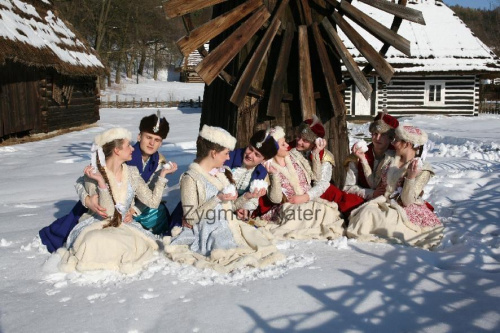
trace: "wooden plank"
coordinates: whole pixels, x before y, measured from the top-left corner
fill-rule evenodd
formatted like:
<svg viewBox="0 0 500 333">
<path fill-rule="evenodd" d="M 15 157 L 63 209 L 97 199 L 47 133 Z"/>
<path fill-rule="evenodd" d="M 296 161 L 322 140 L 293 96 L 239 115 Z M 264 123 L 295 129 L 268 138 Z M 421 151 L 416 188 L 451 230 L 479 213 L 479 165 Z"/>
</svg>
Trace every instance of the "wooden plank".
<svg viewBox="0 0 500 333">
<path fill-rule="evenodd" d="M 270 16 L 269 12 L 265 6 L 261 6 L 254 14 L 239 27 L 214 50 L 207 55 L 197 66 L 195 70 L 202 78 L 207 85 L 210 85 L 219 74 L 239 52 Z"/>
<path fill-rule="evenodd" d="M 243 101 L 249 90 L 255 77 L 257 74 L 268 50 L 272 43 L 281 24 L 280 19 L 288 3 L 288 0 L 283 0 L 276 11 L 270 24 L 246 67 L 236 86 L 230 99 L 231 102 L 239 107 Z"/>
<path fill-rule="evenodd" d="M 381 41 L 389 44 L 403 53 L 408 56 L 411 56 L 411 45 L 410 41 L 391 30 L 353 6 L 348 2 L 342 0 L 341 5 L 342 11 L 350 18 Z"/>
<path fill-rule="evenodd" d="M 273 80 L 270 92 L 267 113 L 268 116 L 276 117 L 279 115 L 281 108 L 281 103 L 284 93 L 284 87 L 285 81 L 292 43 L 294 35 L 293 26 L 290 21 L 285 28 L 279 53 L 276 70 L 274 74 Z"/>
<path fill-rule="evenodd" d="M 337 80 L 329 59 L 326 47 L 324 43 L 320 33 L 318 24 L 315 22 L 312 26 L 312 30 L 314 39 L 320 60 L 329 97 L 334 109 L 334 114 L 337 116 L 341 116 L 346 114 L 346 109 L 344 101 L 339 89 L 338 88 Z"/>
<path fill-rule="evenodd" d="M 300 102 L 303 120 L 310 119 L 316 112 L 316 104 L 314 98 L 314 90 L 312 78 L 311 62 L 310 57 L 308 38 L 307 26 L 304 25 L 300 25 L 298 30 L 299 64 L 299 90 Z"/>
<path fill-rule="evenodd" d="M 394 73 L 394 70 L 390 64 L 352 27 L 349 23 L 342 18 L 336 11 L 331 17 L 353 43 L 354 45 L 363 55 L 373 67 L 383 80 L 384 82 L 389 83 Z"/>
<path fill-rule="evenodd" d="M 258 8 L 263 5 L 262 0 L 250 0 L 228 12 L 223 14 L 212 20 L 189 32 L 189 35 L 183 37 L 177 41 L 177 45 L 182 54 L 187 57 L 192 52 L 230 27 L 243 19 Z"/>
<path fill-rule="evenodd" d="M 366 99 L 370 98 L 372 91 L 372 87 L 345 46 L 332 25 L 326 17 L 321 22 L 326 31 L 329 38 L 338 53 L 342 59 L 344 64 L 349 72 L 351 77 L 353 78 L 358 88 Z"/>
<path fill-rule="evenodd" d="M 359 0 L 359 1 L 386 12 L 392 14 L 397 17 L 413 22 L 424 25 L 426 24 L 422 12 L 405 6 L 384 0 Z"/>
<path fill-rule="evenodd" d="M 163 8 L 167 17 L 168 18 L 172 18 L 183 15 L 220 3 L 227 1 L 228 0 L 188 0 L 190 1 L 184 0 L 169 0 L 163 4 Z"/>
<path fill-rule="evenodd" d="M 308 0 L 300 0 L 300 4 L 301 3 L 304 15 L 305 25 L 310 26 L 313 22 L 311 9 L 309 5 Z"/>
</svg>

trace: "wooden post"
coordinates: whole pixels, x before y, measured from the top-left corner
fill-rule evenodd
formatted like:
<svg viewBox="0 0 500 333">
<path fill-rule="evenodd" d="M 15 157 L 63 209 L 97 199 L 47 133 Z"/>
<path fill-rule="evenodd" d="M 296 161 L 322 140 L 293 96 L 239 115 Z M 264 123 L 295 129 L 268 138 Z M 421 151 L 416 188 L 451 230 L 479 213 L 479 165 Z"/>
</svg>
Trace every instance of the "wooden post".
<svg viewBox="0 0 500 333">
<path fill-rule="evenodd" d="M 116 108 L 119 108 L 119 98 L 117 94 L 116 97 Z"/>
</svg>

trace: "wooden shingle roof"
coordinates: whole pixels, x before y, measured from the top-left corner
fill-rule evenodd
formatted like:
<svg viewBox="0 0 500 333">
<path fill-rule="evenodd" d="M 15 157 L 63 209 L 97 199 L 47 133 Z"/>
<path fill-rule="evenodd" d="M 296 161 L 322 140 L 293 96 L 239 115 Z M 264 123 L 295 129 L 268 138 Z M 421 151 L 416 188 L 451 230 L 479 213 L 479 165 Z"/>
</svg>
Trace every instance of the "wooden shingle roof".
<svg viewBox="0 0 500 333">
<path fill-rule="evenodd" d="M 30 66 L 53 68 L 60 73 L 70 75 L 93 76 L 105 73 L 106 69 L 99 59 L 97 53 L 89 45 L 85 39 L 78 35 L 72 25 L 58 17 L 58 13 L 48 0 L 0 0 L 0 65 L 5 63 L 7 59 Z"/>
</svg>

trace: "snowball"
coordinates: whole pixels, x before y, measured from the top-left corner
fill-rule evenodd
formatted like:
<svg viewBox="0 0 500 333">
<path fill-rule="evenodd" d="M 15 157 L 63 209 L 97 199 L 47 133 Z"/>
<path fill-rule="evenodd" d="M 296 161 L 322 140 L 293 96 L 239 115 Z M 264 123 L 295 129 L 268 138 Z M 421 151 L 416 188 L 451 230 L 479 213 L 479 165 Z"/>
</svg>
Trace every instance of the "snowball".
<svg viewBox="0 0 500 333">
<path fill-rule="evenodd" d="M 250 192 L 252 192 L 252 193 L 257 190 L 257 191 L 261 189 L 266 189 L 268 188 L 268 184 L 265 180 L 261 180 L 257 179 L 255 181 L 254 179 L 250 185 Z"/>
<path fill-rule="evenodd" d="M 168 170 L 172 169 L 173 166 L 171 161 L 168 162 L 163 165 L 163 168 Z"/>
<path fill-rule="evenodd" d="M 223 195 L 224 194 L 230 194 L 235 195 L 237 194 L 235 186 L 232 184 L 231 184 L 227 186 L 222 190 Z"/>
<path fill-rule="evenodd" d="M 354 146 L 358 149 L 362 149 L 360 150 L 364 153 L 368 151 L 368 149 L 366 141 L 362 140 L 363 141 L 359 141 L 354 144 Z"/>
</svg>

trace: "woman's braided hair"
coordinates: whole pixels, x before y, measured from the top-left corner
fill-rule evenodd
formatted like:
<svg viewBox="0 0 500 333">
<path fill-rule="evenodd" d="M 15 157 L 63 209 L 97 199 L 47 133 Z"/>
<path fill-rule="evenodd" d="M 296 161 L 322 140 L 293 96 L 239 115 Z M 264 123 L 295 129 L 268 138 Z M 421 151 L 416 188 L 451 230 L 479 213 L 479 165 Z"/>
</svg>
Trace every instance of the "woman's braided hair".
<svg viewBox="0 0 500 333">
<path fill-rule="evenodd" d="M 113 215 L 109 223 L 104 226 L 103 225 L 103 229 L 109 227 L 118 227 L 121 223 L 122 219 L 122 215 L 118 211 L 116 208 L 116 202 L 113 195 L 112 189 L 110 185 L 109 179 L 105 169 L 97 159 L 97 166 L 99 171 L 103 177 L 105 182 L 106 183 L 114 205 L 115 205 Z M 117 139 L 104 144 L 102 148 L 106 159 L 112 155 L 114 148 L 122 148 L 124 141 L 124 139 Z"/>
</svg>

